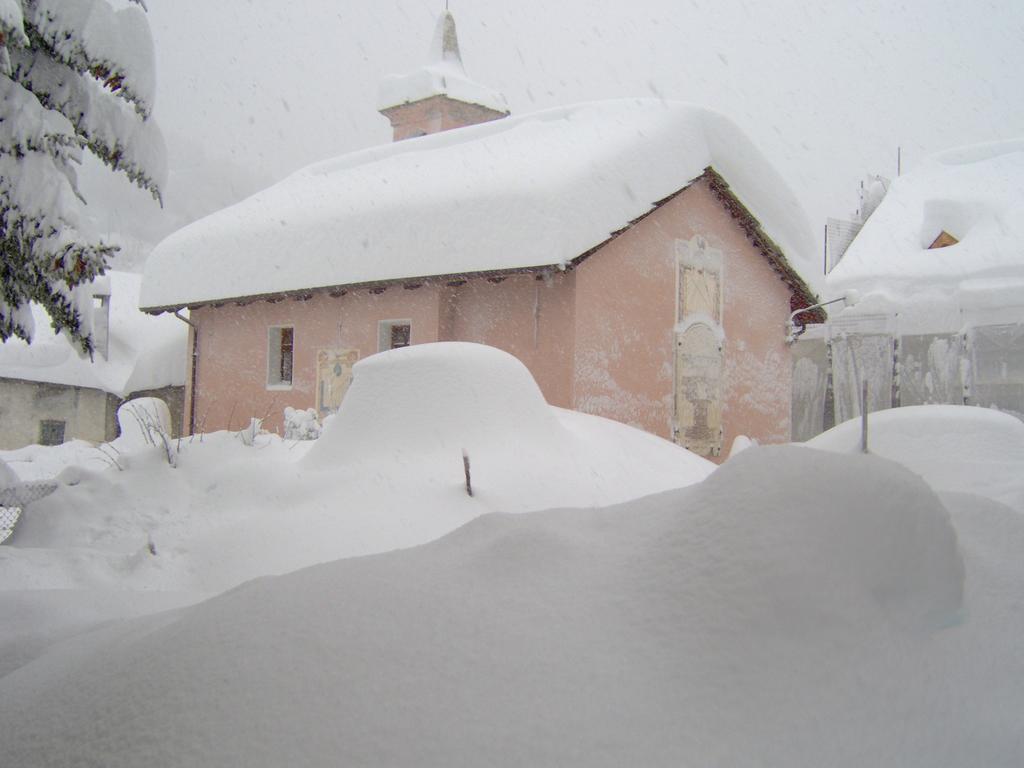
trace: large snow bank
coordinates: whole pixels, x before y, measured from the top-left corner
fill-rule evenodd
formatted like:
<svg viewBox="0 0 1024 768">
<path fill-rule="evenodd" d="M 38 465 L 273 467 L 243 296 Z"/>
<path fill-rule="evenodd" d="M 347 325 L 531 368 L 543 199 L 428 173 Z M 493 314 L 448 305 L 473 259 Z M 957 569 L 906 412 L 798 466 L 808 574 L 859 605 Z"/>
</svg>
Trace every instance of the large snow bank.
<svg viewBox="0 0 1024 768">
<path fill-rule="evenodd" d="M 869 423 L 869 452 L 898 462 L 921 476 L 938 491 L 974 493 L 1004 503 L 1024 513 L 1024 486 L 1019 480 L 1024 477 L 1024 423 L 1012 416 L 993 410 L 966 406 L 928 405 L 892 409 L 871 413 Z M 804 445 L 818 449 L 844 453 L 860 451 L 861 431 L 860 418 L 839 425 L 808 441 Z"/>
<path fill-rule="evenodd" d="M 31 345 L 14 338 L 0 345 L 0 377 L 98 389 L 122 397 L 139 390 L 184 385 L 187 353 L 187 326 L 171 316 L 153 317 L 138 311 L 138 300 L 141 277 L 127 272 L 109 271 L 100 281 L 110 293 L 109 328 L 109 354 L 105 357 L 97 351 L 92 360 L 82 358 L 63 335 L 54 334 L 44 311 L 37 305 L 32 305 L 36 331 Z"/>
<path fill-rule="evenodd" d="M 860 289 L 866 301 L 846 313 L 905 311 L 916 304 L 943 305 L 952 310 L 1024 305 L 1024 256 L 1020 247 L 1024 239 L 1024 139 L 949 150 L 927 159 L 918 168 L 898 178 L 828 278 L 829 296 L 850 288 Z M 944 248 L 928 249 L 943 230 L 960 241 Z"/>
<path fill-rule="evenodd" d="M 179 307 L 190 303 L 336 285 L 541 266 L 562 267 L 691 182 L 710 165 L 719 172 L 807 280 L 818 273 L 813 234 L 794 195 L 761 154 L 732 122 L 715 112 L 690 105 L 659 100 L 632 99 L 568 106 L 450 131 L 370 149 L 312 165 L 236 205 L 181 229 L 157 246 L 146 265 L 141 304 L 145 308 Z"/>
<path fill-rule="evenodd" d="M 1020 518 L 999 518 L 1000 540 L 973 529 L 969 552 L 979 556 L 968 614 L 962 612 L 963 566 L 947 511 L 924 483 L 896 465 L 870 456 L 839 456 L 793 448 L 746 450 L 699 486 L 630 503 L 622 508 L 485 516 L 436 543 L 404 552 L 337 562 L 249 584 L 200 605 L 114 627 L 79 638 L 0 679 L 0 712 L 5 758 L 18 765 L 192 765 L 748 765 L 917 766 L 1014 765 L 1023 732 L 1019 717 L 1024 659 L 1015 649 L 1024 621 L 1010 609 L 1014 595 L 991 587 L 1004 577 L 1021 578 L 1017 549 L 1024 543 Z"/>
<path fill-rule="evenodd" d="M 38 503 L 20 523 L 11 548 L 0 552 L 0 589 L 110 588 L 218 591 L 258 576 L 289 571 L 319 562 L 423 544 L 488 511 L 521 512 L 560 506 L 603 506 L 697 482 L 713 471 L 713 464 L 668 442 L 619 423 L 548 407 L 529 373 L 512 355 L 482 345 L 452 343 L 415 346 L 378 355 L 359 363 L 341 412 L 328 421 L 319 442 L 292 443 L 264 434 L 249 448 L 235 434 L 219 433 L 175 441 L 177 468 L 168 466 L 166 453 L 133 423 L 131 403 L 123 408 L 130 432 L 110 446 L 20 450 L 2 454 L 20 475 L 37 477 L 56 472 L 55 455 L 65 455 L 73 465 L 60 474 L 61 487 L 53 497 Z M 465 493 L 462 449 L 470 457 L 474 497 Z"/>
<path fill-rule="evenodd" d="M 58 477 L 59 489 L 52 497 L 36 502 L 22 517 L 10 544 L 0 545 L 0 614 L 11 619 L 0 623 L 0 675 L 29 661 L 59 639 L 110 619 L 195 601 L 255 577 L 284 573 L 320 562 L 414 546 L 437 538 L 489 511 L 530 511 L 556 506 L 604 506 L 700 481 L 714 465 L 670 443 L 619 423 L 546 406 L 518 362 L 501 352 L 474 345 L 440 345 L 386 354 L 361 364 L 344 414 L 331 421 L 314 458 L 303 460 L 312 445 L 260 434 L 249 447 L 234 432 L 200 435 L 173 443 L 177 467 L 172 469 L 161 444 L 123 407 L 128 432 L 112 444 L 96 447 L 78 440 L 50 448 L 33 446 L 0 454 L 24 481 Z M 471 450 L 474 498 L 465 494 L 461 449 Z M 410 375 L 416 399 L 402 385 L 399 374 Z M 345 439 L 365 444 L 365 451 L 346 448 Z M 373 418 L 388 428 L 374 436 Z"/>
</svg>

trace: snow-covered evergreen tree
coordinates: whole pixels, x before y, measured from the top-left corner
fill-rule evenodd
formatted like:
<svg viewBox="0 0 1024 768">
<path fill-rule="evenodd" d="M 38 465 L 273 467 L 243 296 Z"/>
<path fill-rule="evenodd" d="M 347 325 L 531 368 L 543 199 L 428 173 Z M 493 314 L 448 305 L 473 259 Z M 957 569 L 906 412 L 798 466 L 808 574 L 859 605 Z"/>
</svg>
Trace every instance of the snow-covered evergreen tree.
<svg viewBox="0 0 1024 768">
<path fill-rule="evenodd" d="M 0 0 L 0 285 L 0 340 L 18 337 L 30 341 L 34 330 L 28 302 L 37 302 L 47 310 L 55 330 L 67 334 L 84 354 L 91 354 L 91 298 L 84 286 L 104 271 L 114 247 L 103 242 L 93 230 L 76 183 L 76 167 L 86 150 L 159 200 L 165 163 L 163 138 L 150 120 L 155 82 L 153 47 L 143 0 L 106 0 Z"/>
</svg>

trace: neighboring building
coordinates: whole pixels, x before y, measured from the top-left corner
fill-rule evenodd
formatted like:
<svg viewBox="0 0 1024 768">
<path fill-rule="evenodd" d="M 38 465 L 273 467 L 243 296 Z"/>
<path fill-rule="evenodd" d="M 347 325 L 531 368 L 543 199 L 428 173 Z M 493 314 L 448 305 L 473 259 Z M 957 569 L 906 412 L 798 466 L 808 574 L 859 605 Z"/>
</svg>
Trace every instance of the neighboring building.
<svg viewBox="0 0 1024 768">
<path fill-rule="evenodd" d="M 625 100 L 572 106 L 497 120 L 500 110 L 490 109 L 481 124 L 358 152 L 308 167 L 269 189 L 181 230 L 160 244 L 147 262 L 141 304 L 152 314 L 188 308 L 197 365 L 190 377 L 186 429 L 239 428 L 254 416 L 279 429 L 284 406 L 332 412 L 342 400 L 355 360 L 388 348 L 435 341 L 475 341 L 505 349 L 528 365 L 549 403 L 623 421 L 680 443 L 705 456 L 718 456 L 738 434 L 773 443 L 789 440 L 791 363 L 784 330 L 790 311 L 813 304 L 816 298 L 794 268 L 816 250 L 798 204 L 774 170 L 731 122 L 707 109 L 657 100 Z M 404 109 L 419 113 L 425 102 L 421 88 L 403 99 L 389 80 L 386 112 L 398 131 Z M 426 134 L 449 126 L 435 120 L 418 124 Z M 454 41 L 443 15 L 440 39 Z M 459 101 L 452 92 L 426 98 Z M 472 117 L 472 109 L 446 111 Z"/>
<path fill-rule="evenodd" d="M 825 238 L 825 274 L 830 273 L 840 261 L 865 223 L 884 198 L 892 182 L 886 178 L 876 174 L 871 174 L 861 181 L 859 191 L 859 206 L 852 220 L 843 220 L 829 217 L 826 221 Z"/>
<path fill-rule="evenodd" d="M 870 410 L 931 403 L 975 405 L 996 408 L 1024 418 L 1024 140 L 949 150 L 928 159 L 917 169 L 897 179 L 827 279 L 826 299 L 854 289 L 860 297 L 855 305 L 832 315 L 828 325 L 811 326 L 795 345 L 794 392 L 794 439 L 806 439 L 833 425 L 860 414 L 860 382 L 868 378 Z"/>
<path fill-rule="evenodd" d="M 94 315 L 91 321 L 96 349 L 93 361 L 82 357 L 64 336 L 54 334 L 44 313 L 34 306 L 36 333 L 32 344 L 13 339 L 0 345 L 0 449 L 15 449 L 31 444 L 56 445 L 75 438 L 95 442 L 108 441 L 117 436 L 116 410 L 123 401 L 140 396 L 154 396 L 165 400 L 180 425 L 184 393 L 186 326 L 173 317 L 151 317 L 138 311 L 139 275 L 113 271 L 93 283 Z"/>
</svg>

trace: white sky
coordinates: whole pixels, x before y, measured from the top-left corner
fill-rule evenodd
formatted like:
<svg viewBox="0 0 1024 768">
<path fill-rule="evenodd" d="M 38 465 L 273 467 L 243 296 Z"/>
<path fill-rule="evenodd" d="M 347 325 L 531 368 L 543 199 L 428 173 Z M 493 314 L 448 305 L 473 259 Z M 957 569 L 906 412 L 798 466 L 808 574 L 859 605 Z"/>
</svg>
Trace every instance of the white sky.
<svg viewBox="0 0 1024 768">
<path fill-rule="evenodd" d="M 608 0 L 451 0 L 468 75 L 504 93 L 514 114 L 588 99 L 656 95 L 699 103 L 723 111 L 749 133 L 795 190 L 815 227 L 823 227 L 825 215 L 848 216 L 857 206 L 856 186 L 867 171 L 895 175 L 897 146 L 902 146 L 905 171 L 929 153 L 952 146 L 1024 135 L 1024 100 L 1018 78 L 1024 67 L 1024 5 L 1017 0 L 924 0 L 805 3 L 794 0 L 635 0 L 615 2 Z M 305 0 L 300 7 L 271 0 L 151 0 L 149 17 L 157 48 L 159 83 L 156 116 L 168 140 L 172 174 L 166 193 L 169 210 L 202 208 L 252 190 L 312 161 L 390 140 L 388 121 L 376 113 L 377 85 L 381 75 L 407 71 L 424 62 L 442 0 Z M 128 227 L 114 210 L 111 228 Z"/>
</svg>

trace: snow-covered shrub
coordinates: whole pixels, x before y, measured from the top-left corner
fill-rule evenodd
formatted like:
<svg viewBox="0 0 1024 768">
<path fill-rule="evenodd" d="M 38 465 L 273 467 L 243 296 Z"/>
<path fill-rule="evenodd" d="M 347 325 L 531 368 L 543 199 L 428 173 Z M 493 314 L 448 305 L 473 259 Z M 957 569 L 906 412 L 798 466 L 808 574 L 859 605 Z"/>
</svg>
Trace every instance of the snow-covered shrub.
<svg viewBox="0 0 1024 768">
<path fill-rule="evenodd" d="M 254 445 L 256 437 L 262 432 L 262 419 L 254 417 L 252 417 L 248 426 L 239 431 L 238 435 L 245 446 L 250 447 Z"/>
<path fill-rule="evenodd" d="M 149 446 L 159 447 L 165 454 L 169 465 L 176 466 L 177 460 L 177 452 L 171 436 L 171 416 L 167 404 L 159 398 L 146 397 L 129 400 L 120 406 L 117 412 L 117 419 L 121 434 L 114 443 L 117 450 L 136 450 Z"/>
<path fill-rule="evenodd" d="M 284 412 L 284 438 L 290 440 L 314 440 L 320 437 L 322 428 L 315 410 L 311 408 L 303 410 L 285 407 Z"/>
</svg>

